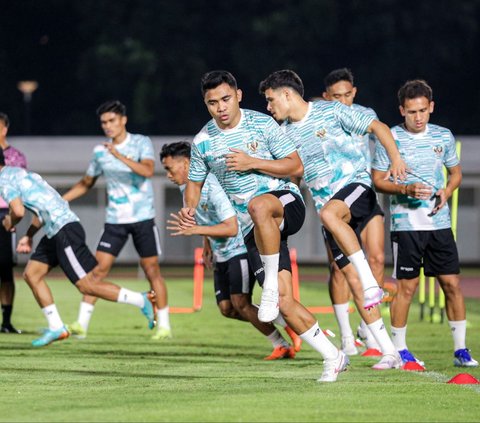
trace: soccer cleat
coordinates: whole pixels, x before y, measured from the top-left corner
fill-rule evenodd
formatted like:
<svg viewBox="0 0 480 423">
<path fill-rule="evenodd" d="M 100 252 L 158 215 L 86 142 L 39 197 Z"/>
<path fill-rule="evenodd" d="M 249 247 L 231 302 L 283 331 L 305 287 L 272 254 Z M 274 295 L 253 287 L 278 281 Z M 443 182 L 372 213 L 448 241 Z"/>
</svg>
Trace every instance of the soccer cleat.
<svg viewBox="0 0 480 423">
<path fill-rule="evenodd" d="M 52 330 L 48 329 L 41 337 L 36 339 L 32 341 L 32 346 L 37 347 L 41 347 L 46 346 L 52 343 L 52 342 L 62 340 L 68 338 L 70 334 L 67 328 L 64 326 L 57 330 Z"/>
<path fill-rule="evenodd" d="M 335 382 L 337 379 L 339 373 L 346 370 L 349 363 L 349 359 L 347 355 L 339 349 L 337 358 L 329 360 L 323 360 L 324 366 L 323 371 L 321 377 L 316 381 L 321 382 Z"/>
<path fill-rule="evenodd" d="M 414 362 L 419 364 L 422 366 L 424 366 L 424 362 L 419 360 L 407 349 L 403 349 L 403 350 L 398 351 L 399 354 L 403 362 L 403 363 Z"/>
<path fill-rule="evenodd" d="M 156 334 L 155 334 L 150 338 L 153 340 L 161 340 L 170 339 L 173 337 L 171 329 L 168 329 L 163 327 L 159 327 L 157 330 Z"/>
<path fill-rule="evenodd" d="M 11 334 L 21 334 L 22 332 L 21 330 L 17 330 L 12 324 L 2 324 L 1 328 L 0 329 L 0 333 Z"/>
<path fill-rule="evenodd" d="M 476 360 L 472 358 L 467 348 L 463 349 L 459 349 L 454 352 L 454 365 L 457 367 L 476 367 L 480 364 Z"/>
<path fill-rule="evenodd" d="M 71 335 L 78 339 L 85 339 L 87 336 L 87 330 L 85 330 L 81 324 L 77 321 L 75 321 L 75 322 L 67 326 L 68 329 Z"/>
<path fill-rule="evenodd" d="M 373 287 L 367 288 L 364 292 L 364 309 L 369 309 L 381 303 L 384 295 L 384 292 L 380 287 L 376 286 L 377 287 Z"/>
<path fill-rule="evenodd" d="M 341 350 L 346 354 L 349 356 L 356 355 L 359 353 L 355 343 L 355 339 L 352 334 L 348 336 L 344 336 L 342 337 L 341 346 Z"/>
<path fill-rule="evenodd" d="M 155 301 L 156 296 L 154 291 L 141 293 L 144 298 L 144 305 L 141 309 L 141 311 L 145 317 L 147 317 L 148 321 L 148 325 L 149 329 L 153 329 L 156 325 L 156 311 L 157 309 Z"/>
<path fill-rule="evenodd" d="M 387 354 L 383 355 L 383 356 L 379 362 L 372 366 L 372 369 L 377 370 L 399 369 L 402 365 L 402 360 L 399 354 L 395 353 L 396 354 Z"/>
<path fill-rule="evenodd" d="M 301 348 L 302 342 L 303 342 L 299 335 L 296 334 L 290 327 L 286 326 L 285 329 L 285 330 L 291 339 L 292 341 L 293 347 L 295 351 L 295 352 L 299 352 Z"/>
<path fill-rule="evenodd" d="M 276 347 L 275 347 L 272 352 L 269 356 L 264 357 L 264 360 L 268 360 L 268 361 L 281 359 L 286 358 L 294 359 L 295 355 L 295 351 L 293 347 L 289 346 L 280 345 Z"/>
<path fill-rule="evenodd" d="M 258 318 L 261 322 L 265 322 L 267 323 L 272 321 L 278 316 L 279 312 L 279 295 L 277 291 L 270 289 L 263 289 L 261 297 L 261 300 L 258 312 Z"/>
</svg>

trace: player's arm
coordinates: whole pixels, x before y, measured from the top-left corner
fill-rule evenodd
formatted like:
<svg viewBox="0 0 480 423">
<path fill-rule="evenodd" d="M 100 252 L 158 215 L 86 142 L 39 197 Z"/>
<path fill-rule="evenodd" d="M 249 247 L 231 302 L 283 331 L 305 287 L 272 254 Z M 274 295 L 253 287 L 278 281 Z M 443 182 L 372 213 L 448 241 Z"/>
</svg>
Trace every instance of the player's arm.
<svg viewBox="0 0 480 423">
<path fill-rule="evenodd" d="M 25 214 L 25 208 L 23 203 L 19 197 L 18 197 L 9 202 L 9 213 L 3 218 L 2 224 L 6 231 L 13 231 L 15 226 L 22 220 Z"/>
<path fill-rule="evenodd" d="M 196 181 L 188 180 L 187 183 L 184 195 L 184 206 L 178 213 L 182 227 L 188 227 L 196 225 L 195 214 L 195 210 L 200 200 L 201 195 L 201 191 L 205 181 Z"/>
<path fill-rule="evenodd" d="M 434 194 L 439 198 L 439 201 L 432 211 L 433 214 L 437 213 L 447 202 L 452 195 L 455 190 L 460 186 L 462 179 L 462 174 L 461 165 L 457 165 L 447 169 L 448 179 L 446 187 L 439 190 Z"/>
<path fill-rule="evenodd" d="M 130 168 L 135 173 L 146 178 L 151 178 L 154 173 L 154 160 L 150 159 L 144 159 L 140 161 L 136 161 L 129 158 L 121 154 L 115 147 L 113 143 L 108 142 L 103 144 L 109 152 L 116 158 L 122 162 Z"/>
<path fill-rule="evenodd" d="M 370 134 L 372 131 L 387 152 L 391 164 L 390 169 L 388 172 L 388 176 L 392 176 L 395 184 L 398 180 L 396 179 L 405 180 L 407 176 L 406 173 L 407 167 L 401 156 L 389 127 L 385 124 L 377 120 L 373 120 L 367 130 Z"/>
<path fill-rule="evenodd" d="M 98 177 L 93 177 L 88 175 L 84 175 L 81 180 L 74 185 L 67 192 L 63 194 L 62 198 L 69 202 L 74 200 L 82 196 L 88 192 L 94 185 Z"/>
<path fill-rule="evenodd" d="M 372 169 L 372 180 L 377 191 L 385 194 L 402 195 L 406 195 L 410 197 L 425 200 L 430 199 L 433 193 L 432 188 L 427 185 L 417 182 L 410 184 L 397 184 L 389 180 L 389 171 L 383 171 L 375 169 Z"/>
<path fill-rule="evenodd" d="M 210 241 L 207 237 L 203 237 L 203 251 L 202 256 L 203 262 L 205 266 L 208 269 L 212 269 L 213 265 L 213 252 L 211 246 Z"/>
<path fill-rule="evenodd" d="M 42 224 L 38 216 L 34 215 L 32 218 L 31 224 L 27 230 L 26 235 L 21 238 L 20 239 L 17 245 L 17 249 L 16 250 L 18 253 L 27 254 L 31 253 L 32 249 L 33 239 L 34 236 L 38 231 L 41 228 Z"/>
<path fill-rule="evenodd" d="M 208 226 L 206 225 L 194 225 L 185 228 L 182 224 L 181 217 L 177 214 L 169 214 L 174 220 L 167 220 L 168 225 L 167 229 L 171 231 L 171 236 L 186 235 L 184 236 L 198 235 L 207 236 L 215 238 L 220 237 L 235 237 L 238 233 L 238 224 L 237 217 L 233 216 L 215 225 Z"/>
<path fill-rule="evenodd" d="M 231 152 L 226 155 L 226 163 L 228 171 L 257 171 L 278 178 L 284 178 L 292 176 L 297 177 L 301 177 L 304 171 L 303 164 L 297 152 L 295 151 L 283 158 L 272 160 L 261 159 L 253 157 L 244 152 L 243 150 L 231 148 Z"/>
</svg>

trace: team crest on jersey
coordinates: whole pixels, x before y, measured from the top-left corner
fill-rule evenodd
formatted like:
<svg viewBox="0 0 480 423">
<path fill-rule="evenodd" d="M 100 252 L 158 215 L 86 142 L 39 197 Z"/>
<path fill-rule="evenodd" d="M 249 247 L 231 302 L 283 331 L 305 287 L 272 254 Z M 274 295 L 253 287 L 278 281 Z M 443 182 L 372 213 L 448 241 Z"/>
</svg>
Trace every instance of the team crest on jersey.
<svg viewBox="0 0 480 423">
<path fill-rule="evenodd" d="M 201 207 L 203 211 L 207 212 L 208 210 L 208 203 L 204 203 L 200 205 L 202 206 Z"/>
<path fill-rule="evenodd" d="M 323 128 L 319 130 L 318 129 L 315 133 L 315 136 L 321 138 L 325 137 L 327 131 L 325 131 L 327 130 Z"/>
<path fill-rule="evenodd" d="M 443 150 L 443 146 L 439 145 L 438 145 L 434 147 L 433 146 L 433 150 L 437 156 L 440 156 L 442 154 Z"/>
<path fill-rule="evenodd" d="M 254 153 L 257 151 L 259 145 L 258 141 L 254 140 L 246 144 L 248 149 Z"/>
</svg>

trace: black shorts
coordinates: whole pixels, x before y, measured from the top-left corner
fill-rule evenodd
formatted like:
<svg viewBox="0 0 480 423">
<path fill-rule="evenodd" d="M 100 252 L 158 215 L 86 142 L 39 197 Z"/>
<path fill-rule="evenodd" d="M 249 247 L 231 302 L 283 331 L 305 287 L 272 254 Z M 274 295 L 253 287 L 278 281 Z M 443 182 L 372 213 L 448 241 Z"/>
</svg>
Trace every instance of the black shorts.
<svg viewBox="0 0 480 423">
<path fill-rule="evenodd" d="M 413 279 L 419 276 L 421 266 L 423 265 L 424 269 L 424 275 L 429 276 L 460 274 L 459 260 L 456 243 L 453 236 L 451 229 L 449 229 L 426 231 L 395 231 L 391 232 L 391 241 L 394 264 L 393 277 L 397 279 Z"/>
<path fill-rule="evenodd" d="M 16 247 L 16 233 L 14 232 L 6 231 L 3 226 L 2 222 L 5 216 L 9 213 L 9 209 L 0 209 L 0 268 L 13 268 L 17 262 Z"/>
<path fill-rule="evenodd" d="M 53 237 L 49 239 L 45 236 L 41 239 L 35 251 L 29 259 L 47 264 L 51 267 L 60 266 L 70 281 L 74 284 L 87 275 L 97 265 L 97 261 L 86 245 L 85 240 L 85 233 L 82 225 L 78 222 L 74 222 L 66 225 Z"/>
<path fill-rule="evenodd" d="M 287 241 L 289 235 L 292 235 L 299 231 L 302 226 L 305 219 L 305 206 L 301 198 L 297 195 L 289 191 L 284 190 L 282 191 L 273 191 L 269 193 L 279 198 L 284 207 L 284 220 L 280 229 L 281 235 L 279 262 L 279 271 L 284 270 L 291 272 L 291 264 Z M 245 236 L 244 240 L 247 250 L 249 262 L 256 278 L 262 287 L 265 276 L 262 262 L 255 242 L 254 233 L 254 228 Z"/>
<path fill-rule="evenodd" d="M 354 231 L 361 246 L 361 239 L 360 234 L 372 218 L 378 215 L 385 216 L 378 202 L 375 191 L 366 185 L 358 183 L 353 183 L 346 186 L 336 193 L 331 199 L 341 200 L 350 208 L 351 218 L 349 225 Z M 337 244 L 332 235 L 327 229 L 322 228 L 325 241 L 331 249 L 333 258 L 340 269 L 351 263 Z"/>
<path fill-rule="evenodd" d="M 128 240 L 128 236 L 131 234 L 135 248 L 140 257 L 145 258 L 155 256 L 159 256 L 161 253 L 159 233 L 153 218 L 145 221 L 125 224 L 112 224 L 106 223 L 100 240 L 97 247 L 97 251 L 105 252 L 117 257 Z"/>
<path fill-rule="evenodd" d="M 215 264 L 214 273 L 214 286 L 217 305 L 223 300 L 230 300 L 230 296 L 234 294 L 252 294 L 255 281 L 255 278 L 248 262 L 248 254 L 242 254 L 232 258 L 227 261 L 218 263 Z"/>
</svg>

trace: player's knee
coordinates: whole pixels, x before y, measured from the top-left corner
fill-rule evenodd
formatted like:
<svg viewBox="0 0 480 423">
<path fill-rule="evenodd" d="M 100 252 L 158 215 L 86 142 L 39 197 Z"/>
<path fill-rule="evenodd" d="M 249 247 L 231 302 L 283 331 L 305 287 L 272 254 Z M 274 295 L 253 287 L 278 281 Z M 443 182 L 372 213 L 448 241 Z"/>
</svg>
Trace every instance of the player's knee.
<svg viewBox="0 0 480 423">
<path fill-rule="evenodd" d="M 231 318 L 235 318 L 236 314 L 235 310 L 230 302 L 222 301 L 218 306 L 220 312 L 224 317 Z"/>
<path fill-rule="evenodd" d="M 372 269 L 380 269 L 384 267 L 385 263 L 385 256 L 383 252 L 377 252 L 379 253 L 370 254 L 368 258 L 368 260 L 369 264 Z"/>
<path fill-rule="evenodd" d="M 84 277 L 78 281 L 77 281 L 75 285 L 80 292 L 85 295 L 89 295 L 94 296 L 97 294 L 95 289 L 97 284 L 102 281 L 100 274 L 93 270 Z"/>
<path fill-rule="evenodd" d="M 401 296 L 406 299 L 410 301 L 412 300 L 416 290 L 416 285 L 410 284 L 399 284 L 398 287 L 397 296 Z"/>
<path fill-rule="evenodd" d="M 320 212 L 320 217 L 323 224 L 330 232 L 337 219 L 337 217 L 333 210 L 331 210 L 327 207 L 323 207 Z"/>
<path fill-rule="evenodd" d="M 251 200 L 248 205 L 248 211 L 252 218 L 253 219 L 259 219 L 268 215 L 270 211 L 270 209 L 268 203 L 265 199 L 259 198 L 258 197 Z"/>
</svg>

